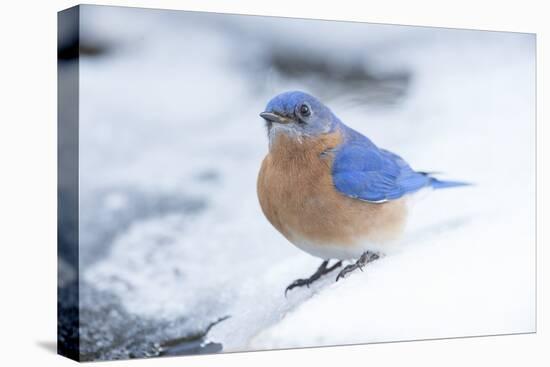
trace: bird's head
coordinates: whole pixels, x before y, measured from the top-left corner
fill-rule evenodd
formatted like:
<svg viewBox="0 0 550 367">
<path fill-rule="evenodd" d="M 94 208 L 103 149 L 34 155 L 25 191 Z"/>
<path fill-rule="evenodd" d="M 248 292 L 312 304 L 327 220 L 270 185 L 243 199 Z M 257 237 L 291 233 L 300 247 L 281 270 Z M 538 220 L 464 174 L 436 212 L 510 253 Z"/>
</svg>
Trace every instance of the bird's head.
<svg viewBox="0 0 550 367">
<path fill-rule="evenodd" d="M 259 114 L 266 122 L 270 139 L 271 140 L 279 134 L 284 134 L 297 139 L 301 139 L 305 137 L 313 137 L 331 132 L 337 122 L 337 118 L 333 114 L 330 109 L 314 97 L 306 93 L 298 91 L 290 91 L 278 95 L 269 101 L 264 112 Z"/>
</svg>

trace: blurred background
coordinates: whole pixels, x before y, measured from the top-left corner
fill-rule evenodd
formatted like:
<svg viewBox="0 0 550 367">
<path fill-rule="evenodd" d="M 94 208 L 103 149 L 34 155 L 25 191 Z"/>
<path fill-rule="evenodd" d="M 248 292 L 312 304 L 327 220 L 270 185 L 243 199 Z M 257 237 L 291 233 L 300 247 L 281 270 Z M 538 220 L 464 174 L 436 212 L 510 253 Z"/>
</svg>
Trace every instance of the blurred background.
<svg viewBox="0 0 550 367">
<path fill-rule="evenodd" d="M 535 306 L 534 239 L 535 36 L 526 34 L 158 10 L 80 5 L 80 24 L 67 25 L 60 46 L 60 78 L 75 72 L 79 48 L 79 163 L 80 183 L 79 254 L 67 248 L 59 258 L 60 299 L 70 297 L 70 284 L 80 283 L 80 354 L 84 360 L 95 360 L 374 342 L 534 331 Z M 257 171 L 267 151 L 266 131 L 259 114 L 272 96 L 290 89 L 303 90 L 320 98 L 348 125 L 370 137 L 378 145 L 402 155 L 416 170 L 444 172 L 444 177 L 474 182 L 474 187 L 435 193 L 415 204 L 401 253 L 380 260 L 367 270 L 335 285 L 330 276 L 311 288 L 293 291 L 286 300 L 282 291 L 293 279 L 311 274 L 320 261 L 296 249 L 271 227 L 260 212 L 255 189 Z M 73 264 L 80 263 L 79 278 Z M 71 37 L 79 28 L 80 38 Z"/>
</svg>

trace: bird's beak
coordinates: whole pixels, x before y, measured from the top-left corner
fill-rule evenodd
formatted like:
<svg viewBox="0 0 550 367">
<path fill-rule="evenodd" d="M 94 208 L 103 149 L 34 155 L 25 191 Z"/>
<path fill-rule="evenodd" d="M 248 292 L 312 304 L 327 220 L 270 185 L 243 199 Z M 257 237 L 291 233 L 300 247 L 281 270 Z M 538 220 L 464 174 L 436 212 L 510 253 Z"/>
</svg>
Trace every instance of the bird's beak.
<svg viewBox="0 0 550 367">
<path fill-rule="evenodd" d="M 263 112 L 259 114 L 262 118 L 268 122 L 273 122 L 277 123 L 284 124 L 288 123 L 292 121 L 291 119 L 274 113 L 268 112 Z"/>
</svg>

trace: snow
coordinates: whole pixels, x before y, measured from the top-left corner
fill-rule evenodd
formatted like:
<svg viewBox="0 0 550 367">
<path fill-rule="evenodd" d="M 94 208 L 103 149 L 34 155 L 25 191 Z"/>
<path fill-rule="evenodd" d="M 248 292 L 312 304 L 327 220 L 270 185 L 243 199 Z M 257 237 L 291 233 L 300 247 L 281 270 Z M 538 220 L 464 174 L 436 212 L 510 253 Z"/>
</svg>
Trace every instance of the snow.
<svg viewBox="0 0 550 367">
<path fill-rule="evenodd" d="M 80 160 L 82 287 L 89 286 L 116 296 L 125 311 L 145 320 L 186 320 L 178 326 L 180 336 L 192 333 L 225 316 L 231 317 L 211 328 L 206 339 L 222 344 L 224 351 L 282 348 L 528 332 L 535 331 L 535 189 L 534 182 L 535 105 L 534 35 L 324 22 L 303 24 L 298 20 L 84 6 L 82 25 L 83 39 L 110 45 L 105 56 L 80 60 Z M 431 192 L 414 201 L 407 229 L 399 248 L 336 284 L 332 273 L 308 288 L 292 290 L 285 299 L 284 288 L 296 278 L 310 276 L 321 262 L 289 244 L 263 217 L 256 198 L 255 183 L 260 163 L 267 150 L 267 138 L 259 113 L 272 95 L 294 87 L 327 96 L 322 81 L 287 78 L 263 63 L 267 51 L 276 46 L 284 52 L 331 58 L 334 65 L 344 66 L 355 60 L 380 76 L 402 71 L 412 75 L 404 96 L 388 104 L 357 104 L 355 92 L 324 99 L 334 112 L 349 125 L 370 137 L 376 144 L 402 155 L 415 169 L 444 172 L 442 177 L 473 182 L 472 187 Z M 181 204 L 166 205 L 167 199 Z"/>
</svg>

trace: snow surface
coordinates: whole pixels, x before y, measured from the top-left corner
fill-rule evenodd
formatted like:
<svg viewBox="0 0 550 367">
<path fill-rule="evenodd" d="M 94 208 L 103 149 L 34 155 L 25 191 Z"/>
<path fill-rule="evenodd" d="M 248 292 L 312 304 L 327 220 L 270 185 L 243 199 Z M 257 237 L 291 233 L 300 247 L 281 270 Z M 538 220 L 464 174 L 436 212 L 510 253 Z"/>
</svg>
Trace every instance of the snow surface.
<svg viewBox="0 0 550 367">
<path fill-rule="evenodd" d="M 85 40 L 108 44 L 104 57 L 83 57 L 80 66 L 81 247 L 82 281 L 117 297 L 126 311 L 139 318 L 163 322 L 183 318 L 180 335 L 192 333 L 227 315 L 231 317 L 210 329 L 207 339 L 222 344 L 224 351 L 281 348 L 525 332 L 535 331 L 535 95 L 535 38 L 531 35 L 521 34 L 293 20 L 84 6 L 81 29 Z M 340 94 L 324 100 L 343 121 L 370 137 L 376 143 L 401 155 L 416 169 L 446 173 L 441 177 L 471 181 L 472 187 L 428 193 L 414 204 L 400 248 L 336 284 L 334 272 L 308 289 L 294 289 L 284 298 L 284 288 L 295 279 L 311 275 L 321 261 L 297 250 L 272 228 L 260 211 L 255 189 L 257 172 L 268 145 L 265 130 L 258 114 L 273 94 L 296 88 L 327 96 L 321 81 L 287 78 L 263 63 L 267 51 L 275 47 L 285 53 L 301 53 L 313 59 L 324 57 L 343 67 L 353 61 L 382 76 L 395 72 L 408 72 L 411 78 L 404 96 L 388 105 L 354 103 L 356 95 Z M 200 202 L 189 210 L 155 205 L 159 197 Z"/>
</svg>

